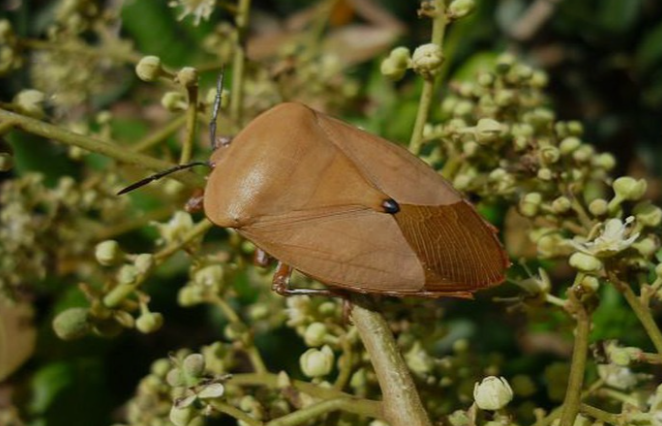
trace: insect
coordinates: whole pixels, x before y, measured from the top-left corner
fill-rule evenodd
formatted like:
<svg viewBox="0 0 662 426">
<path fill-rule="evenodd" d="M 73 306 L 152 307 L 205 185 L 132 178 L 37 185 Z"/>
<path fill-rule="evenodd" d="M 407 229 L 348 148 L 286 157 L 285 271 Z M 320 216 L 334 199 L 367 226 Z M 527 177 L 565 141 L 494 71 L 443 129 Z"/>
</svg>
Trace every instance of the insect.
<svg viewBox="0 0 662 426">
<path fill-rule="evenodd" d="M 509 262 L 492 226 L 444 179 L 421 160 L 395 144 L 298 103 L 282 103 L 254 119 L 230 143 L 217 147 L 208 163 L 213 169 L 208 178 L 203 200 L 205 215 L 216 225 L 233 229 L 280 262 L 274 277 L 274 290 L 284 294 L 319 294 L 319 290 L 289 289 L 289 277 L 293 268 L 327 285 L 332 293 L 338 290 L 397 296 L 438 297 L 442 296 L 471 297 L 472 292 L 502 283 Z M 138 182 L 125 190 L 133 189 L 145 183 Z"/>
</svg>

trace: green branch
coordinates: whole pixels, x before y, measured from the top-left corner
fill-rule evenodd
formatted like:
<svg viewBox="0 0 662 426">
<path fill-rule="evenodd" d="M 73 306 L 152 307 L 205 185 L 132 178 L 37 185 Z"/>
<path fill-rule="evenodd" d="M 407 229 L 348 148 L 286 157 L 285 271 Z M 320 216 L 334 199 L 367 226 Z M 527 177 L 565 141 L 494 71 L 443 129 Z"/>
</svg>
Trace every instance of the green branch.
<svg viewBox="0 0 662 426">
<path fill-rule="evenodd" d="M 609 279 L 622 294 L 641 323 L 649 336 L 658 353 L 662 356 L 662 333 L 656 323 L 650 311 L 640 300 L 636 295 L 629 284 L 619 279 L 614 272 L 609 272 L 608 275 Z"/>
<path fill-rule="evenodd" d="M 149 169 L 153 171 L 160 171 L 173 167 L 172 163 L 161 160 L 132 151 L 126 147 L 118 144 L 100 140 L 72 132 L 57 126 L 32 118 L 0 109 L 0 126 L 4 123 L 12 123 L 14 127 L 22 130 L 28 133 L 55 140 L 66 145 L 74 146 L 112 158 L 123 163 Z M 168 176 L 192 187 L 202 187 L 206 184 L 203 178 L 192 173 L 179 173 Z"/>
<path fill-rule="evenodd" d="M 354 296 L 352 300 L 352 311 L 351 316 L 370 358 L 379 382 L 383 397 L 384 411 L 387 422 L 392 426 L 431 426 L 430 421 L 421 401 L 411 375 L 397 346 L 387 322 L 380 313 L 365 307 L 371 303 L 366 297 Z"/>
<path fill-rule="evenodd" d="M 580 408 L 583 384 L 586 367 L 589 343 L 589 335 L 591 324 L 589 313 L 580 300 L 573 287 L 570 289 L 568 300 L 570 304 L 570 308 L 576 319 L 577 323 L 575 331 L 575 339 L 571 363 L 570 374 L 562 412 L 560 420 L 560 426 L 572 426 L 574 423 Z"/>
<path fill-rule="evenodd" d="M 424 79 L 423 87 L 420 99 L 415 123 L 409 145 L 409 150 L 417 156 L 420 152 L 423 141 L 423 130 L 426 123 L 427 123 L 434 92 L 434 88 L 438 86 L 440 80 L 439 73 L 435 73 L 435 77 Z M 434 0 L 434 11 L 433 28 L 431 42 L 432 43 L 442 47 L 446 28 L 448 21 L 446 14 L 445 0 Z"/>
</svg>

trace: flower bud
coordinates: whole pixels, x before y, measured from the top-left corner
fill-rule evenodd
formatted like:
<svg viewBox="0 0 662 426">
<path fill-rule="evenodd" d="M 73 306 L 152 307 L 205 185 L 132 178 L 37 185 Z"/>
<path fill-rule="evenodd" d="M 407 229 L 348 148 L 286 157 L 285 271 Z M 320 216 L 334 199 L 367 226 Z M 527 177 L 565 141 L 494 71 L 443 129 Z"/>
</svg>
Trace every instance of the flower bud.
<svg viewBox="0 0 662 426">
<path fill-rule="evenodd" d="M 593 158 L 592 164 L 596 167 L 601 168 L 606 171 L 611 171 L 616 165 L 616 160 L 612 154 L 608 153 L 603 153 Z"/>
<path fill-rule="evenodd" d="M 173 91 L 169 91 L 164 94 L 161 100 L 161 103 L 164 108 L 171 112 L 177 112 L 187 109 L 187 104 L 185 95 L 179 92 Z"/>
<path fill-rule="evenodd" d="M 45 95 L 40 91 L 33 89 L 27 89 L 19 92 L 15 97 L 13 101 L 18 111 L 22 114 L 37 118 L 40 118 L 44 116 L 43 104 L 45 100 Z"/>
<path fill-rule="evenodd" d="M 306 329 L 304 335 L 304 340 L 307 346 L 316 347 L 322 346 L 326 342 L 326 338 L 329 334 L 328 330 L 325 324 L 318 322 L 314 322 L 309 325 Z"/>
<path fill-rule="evenodd" d="M 514 55 L 509 53 L 505 53 L 498 56 L 496 62 L 496 70 L 501 74 L 506 74 L 515 63 L 516 59 Z"/>
<path fill-rule="evenodd" d="M 153 270 L 155 263 L 154 259 L 154 255 L 147 253 L 142 253 L 135 257 L 134 264 L 139 274 L 143 275 L 147 275 Z"/>
<path fill-rule="evenodd" d="M 562 155 L 567 155 L 571 154 L 575 151 L 581 146 L 581 142 L 579 138 L 575 137 L 567 137 L 561 141 L 559 145 L 559 149 Z"/>
<path fill-rule="evenodd" d="M 485 72 L 484 72 L 480 74 L 479 73 L 477 81 L 480 86 L 487 87 L 492 87 L 495 81 L 495 78 L 493 74 Z"/>
<path fill-rule="evenodd" d="M 182 364 L 182 369 L 185 374 L 189 376 L 197 378 L 202 377 L 205 371 L 206 366 L 203 354 L 194 353 L 187 356 L 184 360 Z"/>
<path fill-rule="evenodd" d="M 658 207 L 647 201 L 648 202 L 639 203 L 634 207 L 633 212 L 635 216 L 637 222 L 644 226 L 649 227 L 656 227 L 662 223 L 662 210 Z"/>
<path fill-rule="evenodd" d="M 63 340 L 74 340 L 83 337 L 89 333 L 91 326 L 89 315 L 89 310 L 85 308 L 71 308 L 62 312 L 55 317 L 53 321 L 53 328 L 57 336 Z"/>
<path fill-rule="evenodd" d="M 196 410 L 192 405 L 188 405 L 184 407 L 178 407 L 177 404 L 174 404 L 171 409 L 169 416 L 170 421 L 176 426 L 188 426 L 193 420 L 196 416 Z"/>
<path fill-rule="evenodd" d="M 96 245 L 95 250 L 95 255 L 96 259 L 101 265 L 106 266 L 111 266 L 116 265 L 122 261 L 124 257 L 124 254 L 120 248 L 117 241 L 111 240 L 106 240 Z"/>
<path fill-rule="evenodd" d="M 119 284 L 130 285 L 135 284 L 138 280 L 140 273 L 137 268 L 133 265 L 123 265 L 118 272 L 117 276 L 117 280 Z"/>
<path fill-rule="evenodd" d="M 467 141 L 469 142 L 464 143 L 462 147 L 463 153 L 468 157 L 473 157 L 479 151 L 480 147 L 477 142 L 471 141 Z"/>
<path fill-rule="evenodd" d="M 147 82 L 151 82 L 156 80 L 159 76 L 163 75 L 163 70 L 161 61 L 159 57 L 155 56 L 144 56 L 138 63 L 135 68 L 137 76 L 142 80 Z"/>
<path fill-rule="evenodd" d="M 185 307 L 190 307 L 201 303 L 205 301 L 204 289 L 196 286 L 187 285 L 183 287 L 179 290 L 177 298 L 180 306 Z"/>
<path fill-rule="evenodd" d="M 607 214 L 608 208 L 608 204 L 606 200 L 602 199 L 596 199 L 589 203 L 588 209 L 590 213 L 595 216 L 602 216 Z"/>
<path fill-rule="evenodd" d="M 300 366 L 303 373 L 309 377 L 319 377 L 324 376 L 330 373 L 333 367 L 334 361 L 334 355 L 329 346 L 325 345 L 321 350 L 315 349 L 308 349 L 300 358 Z"/>
<path fill-rule="evenodd" d="M 553 209 L 555 213 L 562 214 L 566 213 L 570 210 L 572 205 L 570 199 L 564 196 L 563 196 L 556 198 L 552 203 L 552 209 Z"/>
<path fill-rule="evenodd" d="M 175 81 L 183 86 L 188 88 L 192 87 L 197 86 L 198 82 L 198 73 L 196 69 L 192 67 L 184 67 L 176 74 Z"/>
<path fill-rule="evenodd" d="M 539 70 L 535 70 L 531 76 L 529 83 L 531 87 L 539 89 L 544 89 L 547 85 L 549 81 L 549 76 L 544 72 Z"/>
<path fill-rule="evenodd" d="M 658 238 L 652 233 L 651 235 L 632 244 L 632 247 L 636 249 L 641 255 L 647 258 L 653 256 L 660 246 L 660 242 Z"/>
<path fill-rule="evenodd" d="M 140 315 L 137 319 L 135 324 L 137 329 L 142 333 L 146 334 L 158 331 L 162 327 L 164 320 L 163 315 L 159 313 L 145 312 Z"/>
<path fill-rule="evenodd" d="M 641 179 L 637 180 L 628 176 L 622 177 L 615 180 L 612 185 L 614 191 L 617 197 L 623 200 L 637 200 L 643 197 L 647 189 L 647 183 L 645 179 Z"/>
<path fill-rule="evenodd" d="M 166 224 L 156 224 L 161 236 L 165 241 L 167 243 L 181 241 L 185 236 L 194 226 L 191 215 L 182 211 L 177 211 Z"/>
<path fill-rule="evenodd" d="M 554 175 L 551 169 L 547 168 L 548 167 L 543 167 L 538 170 L 537 175 L 538 178 L 543 181 L 550 181 L 553 179 Z"/>
<path fill-rule="evenodd" d="M 380 70 L 381 74 L 393 81 L 397 81 L 403 78 L 406 72 L 407 68 L 399 66 L 389 57 L 381 61 Z"/>
<path fill-rule="evenodd" d="M 578 163 L 585 163 L 589 161 L 593 158 L 595 150 L 592 145 L 584 144 L 579 147 L 579 148 L 575 150 L 572 154 L 573 159 Z"/>
<path fill-rule="evenodd" d="M 409 66 L 410 60 L 410 51 L 407 47 L 397 47 L 392 50 L 387 58 L 381 63 L 381 73 L 392 80 L 396 81 L 402 78 Z"/>
<path fill-rule="evenodd" d="M 536 215 L 542 202 L 542 195 L 536 192 L 532 192 L 527 194 L 520 200 L 519 207 L 520 212 L 523 216 L 528 217 L 532 217 Z"/>
<path fill-rule="evenodd" d="M 193 281 L 197 284 L 204 286 L 211 287 L 217 285 L 221 283 L 223 279 L 224 273 L 223 267 L 219 264 L 207 266 L 195 272 L 193 277 Z"/>
<path fill-rule="evenodd" d="M 422 75 L 424 78 L 429 79 L 438 72 L 444 60 L 443 51 L 439 45 L 433 43 L 429 43 L 419 46 L 414 52 L 412 58 L 412 67 L 414 71 Z"/>
<path fill-rule="evenodd" d="M 158 359 L 151 364 L 150 369 L 150 373 L 160 378 L 166 378 L 171 368 L 170 360 L 163 358 L 162 359 Z"/>
<path fill-rule="evenodd" d="M 555 163 L 559 160 L 560 156 L 560 150 L 553 146 L 546 146 L 541 148 L 539 153 L 541 162 L 544 164 L 551 164 Z"/>
<path fill-rule="evenodd" d="M 474 11 L 475 7 L 475 0 L 453 0 L 448 7 L 449 16 L 453 19 L 458 19 L 468 15 Z"/>
<path fill-rule="evenodd" d="M 488 118 L 480 118 L 475 128 L 475 133 L 476 139 L 479 143 L 484 144 L 491 142 L 495 140 L 500 136 L 502 129 L 502 125 L 498 121 Z"/>
<path fill-rule="evenodd" d="M 602 269 L 603 265 L 599 259 L 594 256 L 584 253 L 580 252 L 576 252 L 570 257 L 569 262 L 571 266 L 583 272 L 596 272 Z"/>
<path fill-rule="evenodd" d="M 473 395 L 477 406 L 483 410 L 498 410 L 505 407 L 513 398 L 513 392 L 507 381 L 502 377 L 489 376 L 480 383 L 475 383 Z"/>
</svg>

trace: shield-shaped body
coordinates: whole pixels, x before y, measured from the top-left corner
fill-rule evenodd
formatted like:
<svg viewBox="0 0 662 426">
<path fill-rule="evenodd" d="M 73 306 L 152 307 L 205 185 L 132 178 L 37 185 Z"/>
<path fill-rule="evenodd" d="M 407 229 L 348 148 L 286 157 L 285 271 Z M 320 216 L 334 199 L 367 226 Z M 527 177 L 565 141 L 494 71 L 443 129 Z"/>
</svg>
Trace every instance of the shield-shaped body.
<svg viewBox="0 0 662 426">
<path fill-rule="evenodd" d="M 330 286 L 353 291 L 404 296 L 470 296 L 471 292 L 501 283 L 509 262 L 493 228 L 436 172 L 407 150 L 298 103 L 284 103 L 262 114 L 237 135 L 229 146 L 219 148 L 210 158 L 214 169 L 209 177 L 204 199 L 205 213 L 218 226 L 233 228 L 278 260 Z"/>
</svg>

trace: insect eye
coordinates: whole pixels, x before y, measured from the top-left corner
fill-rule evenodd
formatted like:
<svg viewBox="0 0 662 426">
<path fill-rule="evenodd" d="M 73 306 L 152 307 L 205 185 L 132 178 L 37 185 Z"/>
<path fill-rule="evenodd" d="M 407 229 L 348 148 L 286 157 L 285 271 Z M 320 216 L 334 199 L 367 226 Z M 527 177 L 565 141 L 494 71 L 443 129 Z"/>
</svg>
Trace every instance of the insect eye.
<svg viewBox="0 0 662 426">
<path fill-rule="evenodd" d="M 385 212 L 390 214 L 394 214 L 399 212 L 400 211 L 400 207 L 398 203 L 395 200 L 391 199 L 387 199 L 382 202 L 382 208 L 383 206 Z"/>
</svg>

